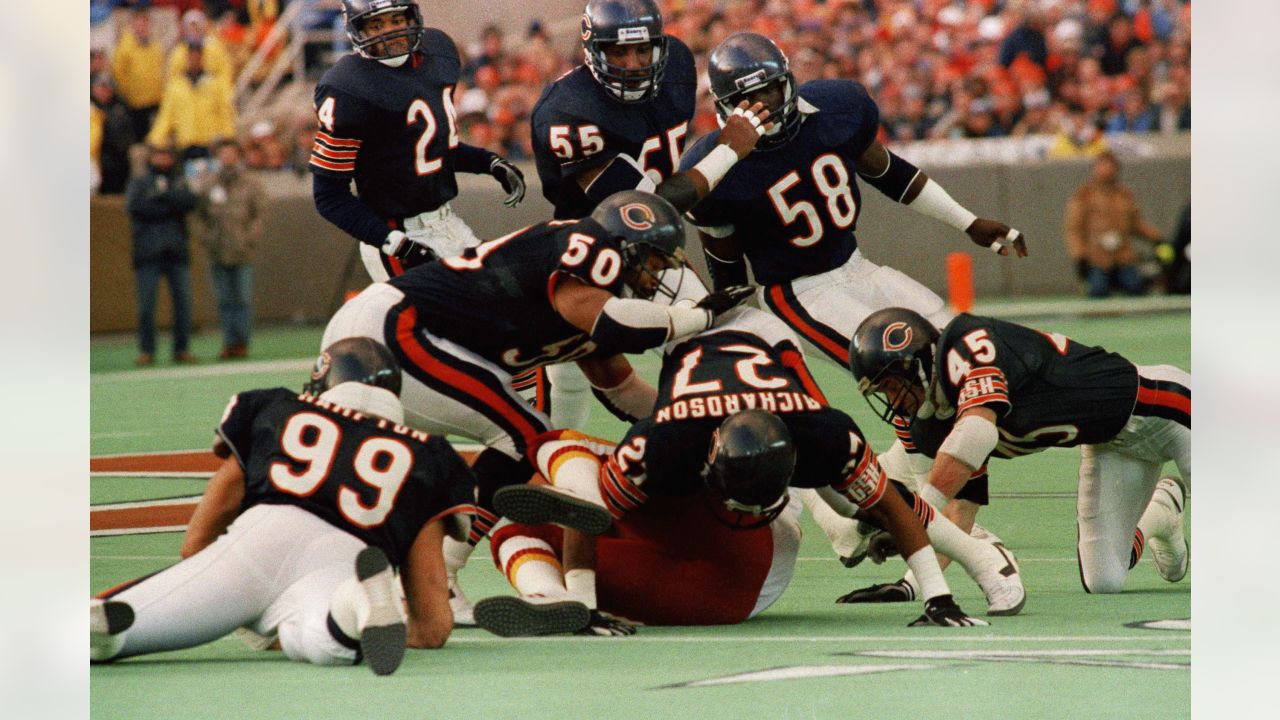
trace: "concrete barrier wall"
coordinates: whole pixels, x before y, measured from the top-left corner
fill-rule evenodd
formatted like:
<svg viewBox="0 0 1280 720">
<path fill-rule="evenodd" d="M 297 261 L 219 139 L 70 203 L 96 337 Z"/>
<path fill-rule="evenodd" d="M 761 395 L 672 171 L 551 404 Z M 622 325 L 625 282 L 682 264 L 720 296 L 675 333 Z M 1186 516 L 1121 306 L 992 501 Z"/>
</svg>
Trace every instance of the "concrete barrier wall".
<svg viewBox="0 0 1280 720">
<path fill-rule="evenodd" d="M 871 260 L 900 269 L 946 296 L 945 254 L 960 249 L 974 257 L 974 278 L 978 296 L 1033 296 L 1076 292 L 1078 285 L 1061 237 L 1066 200 L 1088 174 L 1089 161 L 1062 161 L 1027 165 L 988 165 L 930 170 L 955 198 L 978 214 L 1008 221 L 1028 235 L 1031 257 L 1016 261 L 996 256 L 969 243 L 966 236 L 892 202 L 863 184 L 863 207 L 858 228 L 860 246 Z M 265 177 L 271 200 L 264 241 L 256 262 L 255 322 L 322 321 L 340 304 L 344 292 L 368 283 L 355 251 L 355 242 L 320 218 L 311 203 L 309 178 L 277 175 Z M 91 332 L 132 331 L 136 326 L 128 221 L 121 198 L 93 198 L 90 203 L 91 259 Z M 523 168 L 530 185 L 524 204 L 512 210 L 501 206 L 501 189 L 489 176 L 459 176 L 460 195 L 454 206 L 483 240 L 550 217 L 550 206 L 542 197 L 533 166 Z M 1146 218 L 1169 233 L 1190 196 L 1190 159 L 1186 157 L 1125 160 L 1122 178 L 1134 190 Z M 204 256 L 197 235 L 193 237 L 192 260 L 196 323 L 201 326 L 216 325 L 216 311 Z M 690 231 L 690 260 L 700 272 L 706 274 L 695 232 Z M 161 300 L 158 319 L 163 328 L 169 323 L 168 301 Z"/>
</svg>

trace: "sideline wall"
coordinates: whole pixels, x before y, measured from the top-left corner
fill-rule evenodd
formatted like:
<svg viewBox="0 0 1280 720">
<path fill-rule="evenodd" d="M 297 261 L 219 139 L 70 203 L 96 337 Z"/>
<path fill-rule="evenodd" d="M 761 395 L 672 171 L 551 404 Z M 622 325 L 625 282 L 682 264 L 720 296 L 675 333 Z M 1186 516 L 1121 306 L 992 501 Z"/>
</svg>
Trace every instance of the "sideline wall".
<svg viewBox="0 0 1280 720">
<path fill-rule="evenodd" d="M 871 260 L 904 271 L 945 296 L 945 254 L 958 249 L 973 255 L 977 296 L 1035 296 L 1076 293 L 1080 290 L 1061 237 L 1066 200 L 1088 174 L 1089 160 L 1029 164 L 930 168 L 928 172 L 962 203 L 980 215 L 1005 220 L 1028 235 L 1031 257 L 1014 262 L 972 245 L 964 235 L 888 200 L 862 183 L 864 208 L 858 224 L 859 245 Z M 311 202 L 309 178 L 278 174 L 264 177 L 271 200 L 264 240 L 255 263 L 255 322 L 322 321 L 340 304 L 345 291 L 362 288 L 368 282 L 351 240 L 318 216 Z M 129 223 L 120 197 L 90 199 L 91 333 L 135 330 L 134 285 L 129 256 Z M 522 166 L 530 186 L 524 203 L 514 210 L 502 207 L 500 186 L 488 176 L 459 175 L 460 196 L 454 206 L 483 240 L 550 217 L 550 206 L 543 198 L 531 162 Z M 1145 217 L 1169 234 L 1190 196 L 1190 158 L 1130 158 L 1123 161 L 1122 181 L 1134 189 Z M 193 232 L 192 267 L 197 327 L 217 327 L 216 309 L 198 232 Z M 167 288 L 162 282 L 157 324 L 166 328 L 170 321 Z M 700 272 L 706 273 L 695 232 L 690 231 L 689 257 Z"/>
</svg>

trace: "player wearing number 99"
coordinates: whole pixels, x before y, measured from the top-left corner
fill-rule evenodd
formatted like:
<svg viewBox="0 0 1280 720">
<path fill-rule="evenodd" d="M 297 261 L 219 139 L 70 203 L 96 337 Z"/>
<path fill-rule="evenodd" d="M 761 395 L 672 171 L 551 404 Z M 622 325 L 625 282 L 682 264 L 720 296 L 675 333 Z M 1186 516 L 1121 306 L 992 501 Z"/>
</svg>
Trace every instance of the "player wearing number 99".
<svg viewBox="0 0 1280 720">
<path fill-rule="evenodd" d="M 524 182 L 519 169 L 492 152 L 460 142 L 452 96 L 462 67 L 456 46 L 448 35 L 437 29 L 424 27 L 418 4 L 412 0 L 343 0 L 344 21 L 355 52 L 341 59 L 321 77 L 314 94 L 319 126 L 310 161 L 315 205 L 322 216 L 361 242 L 362 259 L 372 279 L 379 282 L 436 257 L 452 257 L 480 243 L 464 221 L 452 212 L 450 202 L 458 193 L 454 172 L 492 174 L 507 193 L 505 204 L 514 207 L 524 196 Z M 358 195 L 352 196 L 349 185 L 354 179 Z"/>
<path fill-rule="evenodd" d="M 463 436 L 487 445 L 473 464 L 478 483 L 478 512 L 468 544 L 449 543 L 445 558 L 452 573 L 463 566 L 474 547 L 498 519 L 492 512 L 491 494 L 501 487 L 528 481 L 534 469 L 525 456 L 533 438 L 551 428 L 548 416 L 528 406 L 510 386 L 514 373 L 573 360 L 619 411 L 638 418 L 650 413 L 655 390 L 637 375 L 621 353 L 635 353 L 702 330 L 741 295 L 712 294 L 701 307 L 651 302 L 656 293 L 674 297 L 680 288 L 661 284 L 659 273 L 683 266 L 684 227 L 677 211 L 660 196 L 629 190 L 605 199 L 588 218 L 540 223 L 487 242 L 459 256 L 413 269 L 385 283 L 374 283 L 338 310 L 325 329 L 324 345 L 346 337 L 368 337 L 388 345 L 403 368 L 403 399 L 408 424 L 421 429 Z M 455 611 L 460 622 L 469 614 L 465 600 L 455 586 Z"/>
<path fill-rule="evenodd" d="M 190 522 L 176 565 L 101 593 L 90 602 L 90 660 L 99 662 L 205 644 L 243 626 L 265 637 L 275 635 L 288 658 L 323 665 L 350 664 L 364 659 L 376 674 L 389 674 L 400 664 L 406 647 L 441 647 L 453 629 L 440 541 L 447 534 L 466 537 L 475 480 L 465 463 L 445 440 L 403 426 L 399 368 L 387 348 L 363 338 L 339 341 L 324 350 L 304 394 L 282 388 L 242 392 L 233 397 L 217 428 L 213 452 L 225 460 L 210 480 Z M 408 611 L 407 619 L 392 570 L 399 567 Z"/>
<path fill-rule="evenodd" d="M 940 510 L 988 456 L 1013 458 L 1055 447 L 1081 447 L 1077 509 L 1079 566 L 1085 590 L 1095 593 L 1118 593 L 1148 544 L 1161 576 L 1174 583 L 1188 571 L 1188 551 L 1183 532 L 1184 490 L 1175 479 L 1160 477 L 1165 462 L 1173 461 L 1187 486 L 1191 480 L 1191 374 L 1170 365 L 1138 366 L 1118 354 L 1010 322 L 963 313 L 938 332 L 924 317 L 906 308 L 888 308 L 869 315 L 857 329 L 850 351 L 852 370 L 860 389 L 885 420 L 902 417 L 936 460 L 919 494 Z M 944 426 L 941 443 L 928 441 L 917 430 L 926 420 Z"/>
</svg>

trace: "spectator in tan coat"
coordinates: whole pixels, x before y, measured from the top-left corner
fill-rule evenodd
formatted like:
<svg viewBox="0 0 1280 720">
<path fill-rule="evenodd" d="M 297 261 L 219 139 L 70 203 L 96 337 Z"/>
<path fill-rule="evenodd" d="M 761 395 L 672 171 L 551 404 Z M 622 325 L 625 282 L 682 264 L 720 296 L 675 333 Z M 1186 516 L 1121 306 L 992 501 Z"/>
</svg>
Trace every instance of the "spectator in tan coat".
<svg viewBox="0 0 1280 720">
<path fill-rule="evenodd" d="M 1119 162 L 1111 152 L 1105 151 L 1096 158 L 1088 181 L 1074 193 L 1067 207 L 1065 226 L 1065 239 L 1069 255 L 1077 264 L 1078 273 L 1087 284 L 1089 297 L 1107 297 L 1115 286 L 1127 295 L 1139 295 L 1145 293 L 1147 284 L 1139 271 L 1132 239 L 1135 235 L 1153 243 L 1161 242 L 1161 232 L 1142 217 L 1132 191 L 1118 182 Z"/>
<path fill-rule="evenodd" d="M 204 226 L 203 241 L 209 257 L 212 283 L 215 290 L 223 335 L 223 345 L 219 359 L 247 358 L 252 318 L 253 276 L 252 260 L 262 236 L 265 205 L 265 193 L 258 180 L 245 174 L 240 146 L 234 141 L 227 140 L 218 144 L 215 153 L 218 169 L 199 183 L 200 199 L 196 214 Z"/>
</svg>

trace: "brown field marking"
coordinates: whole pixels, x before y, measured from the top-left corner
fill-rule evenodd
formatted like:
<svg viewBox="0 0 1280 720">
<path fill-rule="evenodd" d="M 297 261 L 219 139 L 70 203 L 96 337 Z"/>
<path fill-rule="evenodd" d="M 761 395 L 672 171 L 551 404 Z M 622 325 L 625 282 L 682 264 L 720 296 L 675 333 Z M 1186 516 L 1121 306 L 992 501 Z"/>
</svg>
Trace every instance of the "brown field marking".
<svg viewBox="0 0 1280 720">
<path fill-rule="evenodd" d="M 214 472 L 222 462 L 209 449 L 199 451 L 185 451 L 169 453 L 143 454 L 90 458 L 90 472 L 145 472 L 149 473 L 166 472 L 184 473 L 193 472 Z"/>
</svg>

